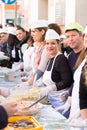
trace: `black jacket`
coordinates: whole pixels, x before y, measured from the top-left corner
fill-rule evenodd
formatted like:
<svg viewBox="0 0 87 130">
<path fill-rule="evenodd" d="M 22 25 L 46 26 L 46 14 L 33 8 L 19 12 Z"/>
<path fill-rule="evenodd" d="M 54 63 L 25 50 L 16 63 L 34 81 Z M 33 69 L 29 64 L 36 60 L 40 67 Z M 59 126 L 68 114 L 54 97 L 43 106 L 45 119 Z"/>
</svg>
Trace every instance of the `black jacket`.
<svg viewBox="0 0 87 130">
<path fill-rule="evenodd" d="M 83 72 L 87 70 L 84 70 L 85 66 L 87 67 L 87 62 L 86 62 L 82 70 L 81 76 L 80 79 L 80 88 L 79 92 L 80 104 L 80 109 L 87 109 L 87 84 L 85 82 L 84 73 Z"/>
<path fill-rule="evenodd" d="M 0 61 L 0 66 L 3 67 L 11 68 L 12 66 L 11 62 L 5 59 L 1 60 Z M 1 44 L 0 47 L 0 51 L 4 52 L 6 56 L 8 56 L 7 43 L 8 42 Z"/>
<path fill-rule="evenodd" d="M 6 127 L 8 123 L 8 116 L 4 108 L 0 105 L 0 130 Z"/>
<path fill-rule="evenodd" d="M 21 56 L 20 60 L 23 61 L 23 54 L 21 50 L 22 45 L 26 43 L 27 43 L 28 39 L 29 41 L 30 36 L 28 32 L 26 32 L 26 37 L 21 41 L 20 42 L 16 47 L 20 50 L 20 54 Z"/>
</svg>

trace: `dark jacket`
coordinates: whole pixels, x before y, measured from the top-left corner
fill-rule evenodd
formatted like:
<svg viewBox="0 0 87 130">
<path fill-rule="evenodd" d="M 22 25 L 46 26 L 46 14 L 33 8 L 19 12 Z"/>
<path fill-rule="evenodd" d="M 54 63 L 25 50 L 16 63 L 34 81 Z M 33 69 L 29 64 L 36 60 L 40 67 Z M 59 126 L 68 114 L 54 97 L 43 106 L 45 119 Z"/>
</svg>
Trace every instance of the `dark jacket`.
<svg viewBox="0 0 87 130">
<path fill-rule="evenodd" d="M 16 47 L 20 50 L 20 54 L 21 56 L 20 60 L 23 61 L 23 54 L 21 50 L 22 45 L 26 43 L 27 43 L 28 39 L 29 41 L 30 35 L 27 31 L 26 33 L 26 37 L 21 41 L 20 42 Z"/>
<path fill-rule="evenodd" d="M 4 60 L 0 60 L 0 66 L 3 67 L 11 68 L 12 65 L 10 61 L 3 59 Z M 0 45 L 0 51 L 4 52 L 6 56 L 8 56 L 7 45 L 7 43 L 4 43 Z"/>
<path fill-rule="evenodd" d="M 18 62 L 20 61 L 19 52 L 18 47 L 17 49 L 16 45 L 14 45 L 14 49 L 11 45 L 8 45 L 7 49 L 8 47 L 8 54 L 10 58 L 11 63 Z M 12 53 L 12 52 L 13 48 L 15 52 L 15 56 L 13 58 Z"/>
<path fill-rule="evenodd" d="M 68 64 L 67 58 L 62 54 L 61 54 L 57 56 L 55 60 L 55 63 L 54 60 L 54 58 L 51 58 L 48 65 L 47 70 L 48 71 L 50 71 L 52 67 L 53 63 L 54 62 L 54 65 L 52 71 L 51 76 L 53 83 L 54 81 L 57 87 L 57 89 L 58 91 L 63 89 L 68 88 L 70 87 L 73 81 L 73 78 L 72 73 Z"/>
<path fill-rule="evenodd" d="M 8 116 L 4 108 L 0 105 L 0 130 L 6 127 L 8 123 Z"/>
<path fill-rule="evenodd" d="M 83 69 L 86 67 L 87 67 L 87 62 L 86 62 L 82 70 L 82 71 L 80 79 L 80 89 L 79 93 L 80 103 L 80 109 L 82 110 L 83 109 L 87 109 L 87 84 L 85 82 L 84 71 L 87 71 Z"/>
</svg>

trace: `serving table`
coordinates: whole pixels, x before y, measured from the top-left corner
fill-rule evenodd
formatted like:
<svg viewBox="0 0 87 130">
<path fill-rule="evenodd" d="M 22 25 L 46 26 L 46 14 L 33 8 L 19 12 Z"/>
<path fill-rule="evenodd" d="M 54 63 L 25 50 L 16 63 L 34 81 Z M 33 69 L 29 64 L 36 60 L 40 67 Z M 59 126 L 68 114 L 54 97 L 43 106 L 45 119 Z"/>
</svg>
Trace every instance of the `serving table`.
<svg viewBox="0 0 87 130">
<path fill-rule="evenodd" d="M 6 68 L 2 68 L 1 70 L 0 68 L 0 87 L 11 87 L 15 86 L 20 82 L 20 78 L 23 72 L 19 71 L 18 72 L 14 72 L 10 69 Z M 11 75 L 10 76 L 8 79 L 7 74 Z"/>
<path fill-rule="evenodd" d="M 43 127 L 43 130 L 85 130 L 83 129 L 74 127 L 70 127 L 66 121 L 67 119 L 53 108 L 52 109 L 51 105 L 43 105 L 42 109 L 35 115 L 34 116 L 37 120 Z M 12 81 L 7 81 L 5 76 L 5 72 L 7 72 L 11 70 L 4 68 L 6 69 L 0 70 L 0 87 L 10 87 L 8 88 L 13 87 L 15 86 L 19 83 L 20 79 L 22 73 L 20 71 L 15 73 L 13 73 L 14 77 L 14 80 Z"/>
<path fill-rule="evenodd" d="M 37 114 L 36 116 L 35 114 L 35 118 L 39 121 L 41 125 L 43 125 L 44 130 L 82 130 L 82 129 L 74 127 L 70 127 L 67 122 L 67 119 L 62 115 L 58 112 L 57 113 L 55 109 L 50 106 L 52 105 L 45 105 Z"/>
</svg>

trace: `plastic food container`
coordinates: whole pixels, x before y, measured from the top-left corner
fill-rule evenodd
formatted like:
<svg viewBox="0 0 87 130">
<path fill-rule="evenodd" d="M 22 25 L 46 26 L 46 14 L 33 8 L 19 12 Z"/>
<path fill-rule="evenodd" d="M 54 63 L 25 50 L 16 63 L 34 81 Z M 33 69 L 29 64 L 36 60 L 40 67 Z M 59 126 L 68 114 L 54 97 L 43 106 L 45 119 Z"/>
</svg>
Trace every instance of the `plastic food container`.
<svg viewBox="0 0 87 130">
<path fill-rule="evenodd" d="M 30 116 L 12 116 L 14 117 L 9 117 L 8 122 L 8 124 L 6 128 L 3 129 L 5 130 L 43 130 L 43 128 L 40 124 L 34 117 Z M 27 122 L 29 122 L 28 125 L 29 127 L 24 128 L 23 124 L 24 126 L 25 124 L 23 123 Z M 18 124 L 15 126 L 14 125 L 15 123 L 20 123 L 21 121 L 22 123 L 18 125 Z M 24 121 L 24 122 L 23 122 L 23 121 Z"/>
<path fill-rule="evenodd" d="M 10 81 L 10 82 L 14 81 L 14 76 L 12 72 L 7 72 L 9 73 L 5 73 L 5 81 Z"/>
</svg>

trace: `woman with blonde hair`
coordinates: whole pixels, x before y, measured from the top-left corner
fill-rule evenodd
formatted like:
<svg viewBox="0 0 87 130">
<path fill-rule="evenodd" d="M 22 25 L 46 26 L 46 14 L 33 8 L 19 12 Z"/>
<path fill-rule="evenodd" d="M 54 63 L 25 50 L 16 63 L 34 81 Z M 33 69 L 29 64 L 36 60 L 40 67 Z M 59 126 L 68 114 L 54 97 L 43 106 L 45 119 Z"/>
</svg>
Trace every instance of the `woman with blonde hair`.
<svg viewBox="0 0 87 130">
<path fill-rule="evenodd" d="M 84 66 L 81 74 L 80 83 L 80 91 L 79 95 L 80 101 L 80 112 L 83 119 L 84 121 L 86 119 L 87 121 L 87 28 L 86 26 L 84 33 L 84 41 L 86 56 L 86 62 Z"/>
</svg>

